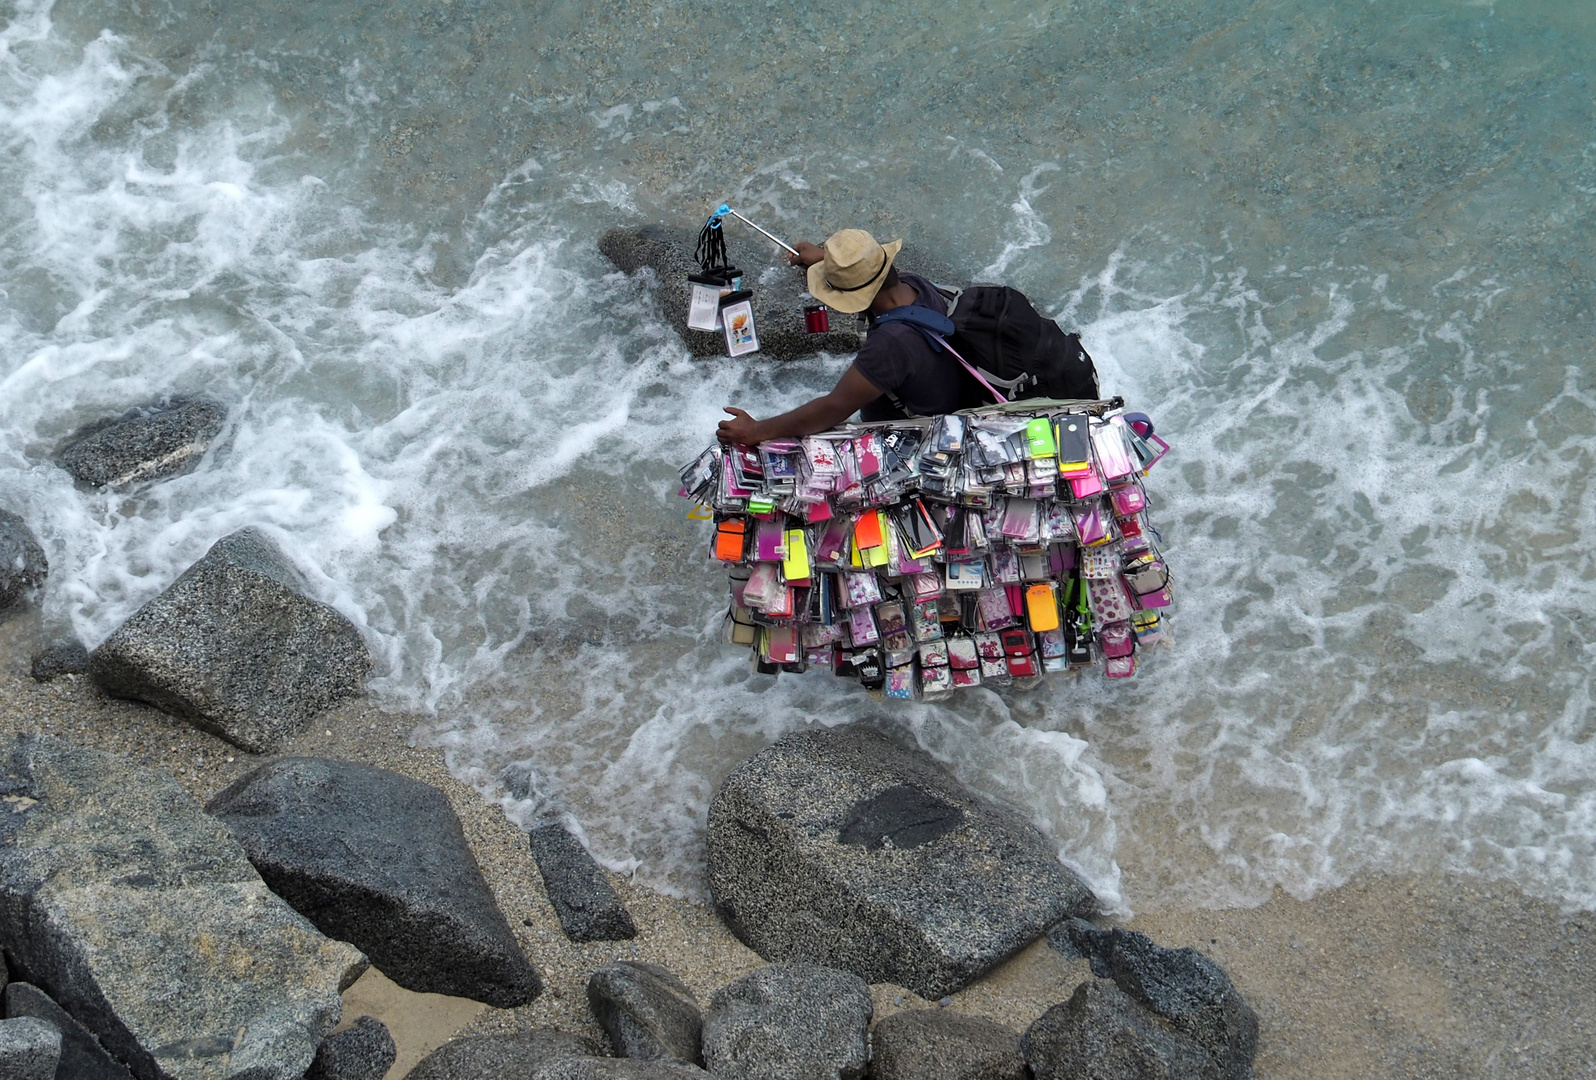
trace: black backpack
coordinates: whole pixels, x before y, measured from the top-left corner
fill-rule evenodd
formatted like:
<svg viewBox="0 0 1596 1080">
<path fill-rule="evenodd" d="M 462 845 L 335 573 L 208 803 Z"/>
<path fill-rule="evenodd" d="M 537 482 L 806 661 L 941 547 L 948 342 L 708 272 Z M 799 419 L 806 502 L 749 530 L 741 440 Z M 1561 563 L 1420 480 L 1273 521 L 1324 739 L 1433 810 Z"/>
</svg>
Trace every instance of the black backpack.
<svg viewBox="0 0 1596 1080">
<path fill-rule="evenodd" d="M 1056 322 L 1041 315 L 1021 292 L 1009 286 L 973 286 L 961 291 L 938 288 L 949 309 L 945 316 L 919 305 L 909 305 L 875 317 L 877 322 L 903 321 L 923 332 L 937 348 L 939 335 L 994 388 L 1010 400 L 1041 397 L 1061 399 L 1097 400 L 1100 395 L 1095 366 L 1076 333 L 1064 333 Z M 991 403 L 991 393 L 966 371 L 965 376 L 965 408 Z"/>
</svg>

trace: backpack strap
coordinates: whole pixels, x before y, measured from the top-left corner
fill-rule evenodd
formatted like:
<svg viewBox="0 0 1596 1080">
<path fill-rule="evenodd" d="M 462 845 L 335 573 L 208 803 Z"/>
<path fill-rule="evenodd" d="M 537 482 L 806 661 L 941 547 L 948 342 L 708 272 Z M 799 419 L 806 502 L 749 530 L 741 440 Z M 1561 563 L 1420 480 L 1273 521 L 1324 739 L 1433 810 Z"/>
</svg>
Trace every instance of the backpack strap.
<svg viewBox="0 0 1596 1080">
<path fill-rule="evenodd" d="M 906 305 L 875 317 L 875 323 L 901 322 L 912 327 L 928 339 L 933 345 L 947 351 L 1001 404 L 1007 403 L 1009 399 L 992 385 L 993 380 L 1001 384 L 1006 382 L 989 376 L 963 358 L 947 341 L 947 335 L 951 335 L 955 328 L 952 318 L 920 305 Z M 1012 395 L 1013 383 L 1006 386 Z M 1022 376 L 1015 384 L 1027 377 Z"/>
</svg>

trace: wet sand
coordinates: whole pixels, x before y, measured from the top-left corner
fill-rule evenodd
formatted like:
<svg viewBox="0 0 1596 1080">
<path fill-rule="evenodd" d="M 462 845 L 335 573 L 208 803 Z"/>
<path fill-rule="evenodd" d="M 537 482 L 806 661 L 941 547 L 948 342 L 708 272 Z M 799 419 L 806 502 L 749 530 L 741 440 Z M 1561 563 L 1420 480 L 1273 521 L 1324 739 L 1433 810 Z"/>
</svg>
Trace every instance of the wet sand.
<svg viewBox="0 0 1596 1080">
<path fill-rule="evenodd" d="M 1129 924 L 1167 946 L 1197 946 L 1225 967 L 1260 1016 L 1259 1080 L 1334 1080 L 1368 1077 L 1507 1077 L 1555 1080 L 1596 1076 L 1596 986 L 1587 971 L 1596 954 L 1596 913 L 1570 913 L 1526 896 L 1510 883 L 1447 877 L 1370 875 L 1303 902 L 1281 895 L 1252 910 L 1168 909 L 1140 915 Z M 447 793 L 498 902 L 548 984 L 544 995 L 520 1010 L 499 1010 L 454 998 L 410 993 L 371 971 L 346 992 L 346 1023 L 369 1013 L 386 1021 L 401 1051 L 388 1080 L 393 1080 L 452 1034 L 550 1026 L 601 1036 L 587 1009 L 584 984 L 592 970 L 613 959 L 644 959 L 672 968 L 705 1002 L 713 990 L 763 963 L 725 930 L 711 909 L 614 879 L 640 931 L 635 941 L 574 945 L 562 937 L 524 835 L 474 790 L 448 775 L 441 752 L 407 745 L 417 720 L 360 702 L 327 714 L 285 752 L 365 761 L 433 784 Z M 119 753 L 172 774 L 202 802 L 260 761 L 151 707 L 108 699 L 79 677 L 38 684 L 27 676 L 28 657 L 38 645 L 36 619 L 27 615 L 0 626 L 0 716 L 9 731 L 45 733 Z M 951 1009 L 993 1017 L 1019 1031 L 1090 975 L 1085 961 L 1067 961 L 1040 942 L 952 998 Z M 878 1017 L 903 1008 L 938 1008 L 897 986 L 873 986 Z"/>
</svg>

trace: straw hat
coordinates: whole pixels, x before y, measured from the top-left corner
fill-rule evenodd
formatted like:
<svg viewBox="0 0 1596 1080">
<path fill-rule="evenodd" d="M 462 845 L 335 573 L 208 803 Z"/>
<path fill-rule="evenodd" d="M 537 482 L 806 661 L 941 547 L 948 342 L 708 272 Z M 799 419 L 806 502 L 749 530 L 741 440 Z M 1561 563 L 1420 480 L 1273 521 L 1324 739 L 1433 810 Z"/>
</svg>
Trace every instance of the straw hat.
<svg viewBox="0 0 1596 1080">
<path fill-rule="evenodd" d="M 860 229 L 846 229 L 834 233 L 824 244 L 825 257 L 822 261 L 809 267 L 807 271 L 808 289 L 814 297 L 833 309 L 843 313 L 857 313 L 867 309 L 885 282 L 886 273 L 902 246 L 901 240 L 882 245 L 868 232 Z"/>
</svg>

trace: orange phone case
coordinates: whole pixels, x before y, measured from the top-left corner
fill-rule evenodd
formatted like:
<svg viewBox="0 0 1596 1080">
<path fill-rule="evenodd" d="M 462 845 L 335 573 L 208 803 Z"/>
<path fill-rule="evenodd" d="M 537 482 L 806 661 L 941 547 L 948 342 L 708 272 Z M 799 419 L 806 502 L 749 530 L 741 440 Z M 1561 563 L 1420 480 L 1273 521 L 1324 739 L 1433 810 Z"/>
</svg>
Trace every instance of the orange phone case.
<svg viewBox="0 0 1596 1080">
<path fill-rule="evenodd" d="M 1030 586 L 1026 591 L 1027 610 L 1030 627 L 1033 632 L 1044 632 L 1058 629 L 1060 621 L 1054 586 L 1048 582 Z"/>
<path fill-rule="evenodd" d="M 861 549 L 881 546 L 884 542 L 880 511 L 871 510 L 861 516 L 855 527 L 855 541 Z"/>
<path fill-rule="evenodd" d="M 741 519 L 729 519 L 720 522 L 717 526 L 714 554 L 721 561 L 736 562 L 743 558 L 746 542 L 746 522 Z"/>
</svg>

